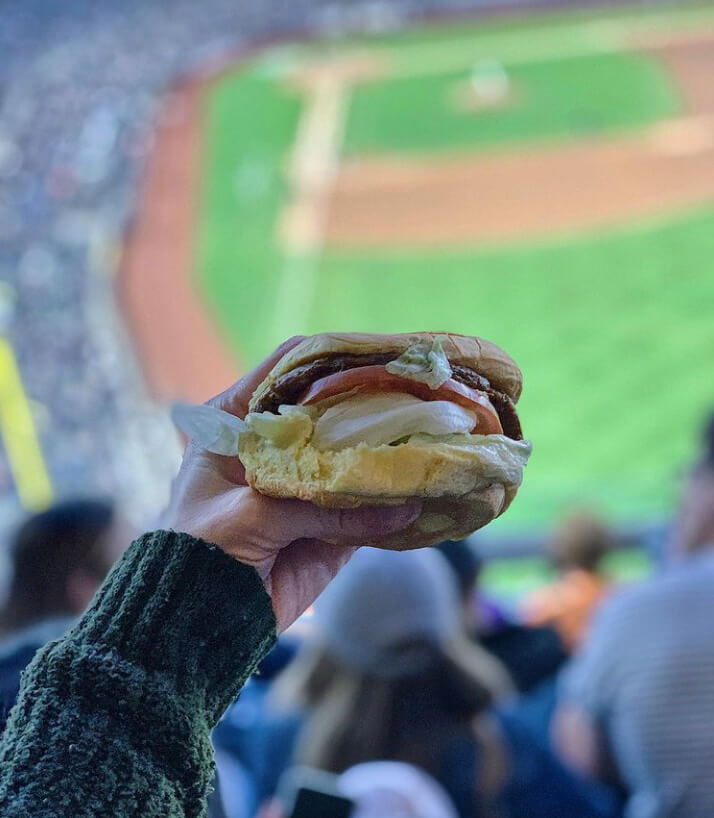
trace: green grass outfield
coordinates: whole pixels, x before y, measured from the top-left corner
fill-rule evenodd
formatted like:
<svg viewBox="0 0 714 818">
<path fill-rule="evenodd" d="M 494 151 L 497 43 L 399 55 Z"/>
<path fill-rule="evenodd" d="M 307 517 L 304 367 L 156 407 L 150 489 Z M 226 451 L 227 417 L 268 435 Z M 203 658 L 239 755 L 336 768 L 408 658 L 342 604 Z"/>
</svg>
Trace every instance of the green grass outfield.
<svg viewBox="0 0 714 818">
<path fill-rule="evenodd" d="M 240 361 L 254 363 L 287 334 L 335 329 L 386 331 L 433 328 L 486 335 L 510 351 L 526 373 L 521 419 L 536 448 L 519 498 L 493 530 L 541 528 L 572 503 L 592 504 L 618 519 L 636 521 L 665 514 L 673 502 L 681 468 L 692 454 L 695 431 L 706 409 L 714 404 L 714 378 L 706 374 L 714 353 L 714 204 L 655 223 L 637 224 L 607 234 L 554 237 L 548 241 L 492 246 L 451 246 L 418 254 L 407 247 L 383 251 L 324 252 L 318 260 L 285 258 L 275 240 L 275 223 L 286 194 L 284 170 L 300 116 L 301 99 L 280 79 L 286 67 L 320 50 L 340 48 L 335 45 L 283 47 L 270 51 L 221 80 L 209 98 L 202 216 L 196 270 L 203 291 L 225 336 Z M 682 108 L 676 87 L 654 57 L 597 50 L 600 43 L 617 35 L 634 12 L 622 8 L 608 16 L 577 13 L 429 28 L 375 40 L 351 42 L 348 47 L 388 49 L 396 65 L 422 71 L 423 76 L 391 78 L 360 87 L 352 96 L 343 143 L 346 155 L 391 151 L 489 150 L 502 144 L 576 138 L 579 134 L 641 128 Z M 479 116 L 460 114 L 444 104 L 448 87 L 468 77 L 470 54 L 503 60 L 518 96 L 511 107 Z M 674 16 L 663 10 L 630 19 L 628 29 L 669 29 L 706 17 L 714 22 L 712 9 L 697 7 Z M 423 74 L 425 48 L 444 69 Z M 276 303 L 291 306 L 276 320 Z"/>
</svg>

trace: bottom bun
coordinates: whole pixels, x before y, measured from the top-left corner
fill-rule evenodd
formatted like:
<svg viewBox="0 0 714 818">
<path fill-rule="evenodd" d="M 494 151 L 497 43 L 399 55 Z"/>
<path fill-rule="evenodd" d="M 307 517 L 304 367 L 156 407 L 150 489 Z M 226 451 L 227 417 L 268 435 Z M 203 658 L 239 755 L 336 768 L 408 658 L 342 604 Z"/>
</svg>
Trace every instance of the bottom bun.
<svg viewBox="0 0 714 818">
<path fill-rule="evenodd" d="M 245 468 L 248 483 L 259 492 L 276 498 L 299 498 L 325 507 L 348 508 L 372 505 L 397 505 L 415 497 L 423 499 L 423 509 L 419 518 L 408 528 L 383 540 L 364 544 L 392 550 L 406 550 L 428 546 L 447 539 L 460 539 L 485 525 L 505 511 L 515 495 L 518 486 L 494 481 L 493 476 L 485 477 L 480 461 L 459 446 L 426 444 L 410 441 L 396 446 L 384 445 L 372 448 L 364 444 L 337 451 L 318 450 L 309 443 L 280 449 L 256 434 L 243 434 L 240 439 L 239 454 Z"/>
</svg>

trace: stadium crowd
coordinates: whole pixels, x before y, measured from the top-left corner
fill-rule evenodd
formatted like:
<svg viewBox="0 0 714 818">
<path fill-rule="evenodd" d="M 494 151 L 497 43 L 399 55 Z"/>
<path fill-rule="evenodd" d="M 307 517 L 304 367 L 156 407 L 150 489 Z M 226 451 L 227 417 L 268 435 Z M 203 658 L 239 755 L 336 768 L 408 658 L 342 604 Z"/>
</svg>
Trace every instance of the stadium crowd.
<svg viewBox="0 0 714 818">
<path fill-rule="evenodd" d="M 399 553 L 359 547 L 360 542 L 404 529 L 421 513 L 418 503 L 343 511 L 265 497 L 251 490 L 230 459 L 189 446 L 159 531 L 142 535 L 129 546 L 106 578 L 110 565 L 132 536 L 114 507 L 93 501 L 70 502 L 31 518 L 19 530 L 12 548 L 14 578 L 0 621 L 7 637 L 0 648 L 0 712 L 5 723 L 0 745 L 0 808 L 6 816 L 182 815 L 275 818 L 330 814 L 348 804 L 353 818 L 590 818 L 700 818 L 714 809 L 708 715 L 713 708 L 714 657 L 711 639 L 714 526 L 714 421 L 700 457 L 686 481 L 668 558 L 658 574 L 633 587 L 609 587 L 600 566 L 614 539 L 604 524 L 581 513 L 565 521 L 552 538 L 552 556 L 561 576 L 524 603 L 522 616 L 501 609 L 479 586 L 479 561 L 467 543 L 445 542 L 437 548 Z M 219 407 L 241 414 L 275 356 L 217 399 Z M 302 811 L 285 797 L 286 774 L 304 794 L 332 799 L 328 812 Z M 213 728 L 218 777 L 209 736 Z M 301 616 L 315 600 L 314 617 Z"/>
</svg>

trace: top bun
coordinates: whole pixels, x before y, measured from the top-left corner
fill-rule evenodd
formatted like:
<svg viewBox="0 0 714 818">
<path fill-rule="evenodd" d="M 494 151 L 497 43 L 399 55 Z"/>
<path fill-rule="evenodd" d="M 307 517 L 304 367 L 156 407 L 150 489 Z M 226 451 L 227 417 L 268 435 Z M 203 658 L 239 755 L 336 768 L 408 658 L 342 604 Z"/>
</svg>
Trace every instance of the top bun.
<svg viewBox="0 0 714 818">
<path fill-rule="evenodd" d="M 401 334 L 323 333 L 308 337 L 285 354 L 276 364 L 263 382 L 257 387 L 250 403 L 251 410 L 264 395 L 268 393 L 277 379 L 298 367 L 324 357 L 342 354 L 349 355 L 365 355 L 382 353 L 394 353 L 395 359 L 409 347 L 420 342 L 433 342 L 437 337 L 441 340 L 444 351 L 451 364 L 465 366 L 486 377 L 494 388 L 506 394 L 515 403 L 519 400 L 522 388 L 522 373 L 514 361 L 501 348 L 489 341 L 481 338 L 448 333 L 415 332 Z"/>
</svg>

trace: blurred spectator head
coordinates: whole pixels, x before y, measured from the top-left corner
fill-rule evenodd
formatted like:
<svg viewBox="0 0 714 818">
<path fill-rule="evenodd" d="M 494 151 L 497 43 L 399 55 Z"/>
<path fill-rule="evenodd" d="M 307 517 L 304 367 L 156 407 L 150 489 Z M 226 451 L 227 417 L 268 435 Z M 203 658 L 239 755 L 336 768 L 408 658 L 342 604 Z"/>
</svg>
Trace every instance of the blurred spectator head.
<svg viewBox="0 0 714 818">
<path fill-rule="evenodd" d="M 388 677 L 397 677 L 424 670 L 432 664 L 441 647 L 449 641 L 459 623 L 459 603 L 456 585 L 441 555 L 427 550 L 400 553 L 367 548 L 358 552 L 346 569 L 341 572 L 316 603 L 316 614 L 324 643 L 330 654 L 342 663 L 358 672 Z"/>
<path fill-rule="evenodd" d="M 714 547 L 714 413 L 705 424 L 702 439 L 702 451 L 694 467 L 685 484 L 678 514 L 674 529 L 672 546 L 675 554 L 681 556 L 697 552 L 710 547 Z"/>
<path fill-rule="evenodd" d="M 615 537 L 611 529 L 598 517 L 587 512 L 576 512 L 565 518 L 555 530 L 548 548 L 549 554 L 554 563 L 561 571 L 578 570 L 589 572 L 597 572 L 601 559 L 615 546 Z"/>
<path fill-rule="evenodd" d="M 30 516 L 17 530 L 10 548 L 12 578 L 6 603 L 0 617 L 0 627 L 7 633 L 47 619 L 77 615 L 86 607 L 126 542 L 120 541 L 121 523 L 112 505 L 102 500 L 82 499 L 60 503 L 43 512 Z"/>
<path fill-rule="evenodd" d="M 674 532 L 673 543 L 675 553 L 680 556 L 696 553 L 707 548 L 714 548 L 714 469 L 697 469 L 690 476 L 685 487 Z"/>
<path fill-rule="evenodd" d="M 445 791 L 433 778 L 414 766 L 398 762 L 379 761 L 356 765 L 341 775 L 339 779 L 340 790 L 357 803 L 354 818 L 457 818 L 457 813 Z"/>
<path fill-rule="evenodd" d="M 702 436 L 702 449 L 699 461 L 695 471 L 704 472 L 714 472 L 714 411 L 704 425 Z"/>
<path fill-rule="evenodd" d="M 456 579 L 461 597 L 465 601 L 469 600 L 473 592 L 481 570 L 482 562 L 480 558 L 466 540 L 448 540 L 439 544 L 436 548 L 446 560 L 453 572 Z"/>
<path fill-rule="evenodd" d="M 384 759 L 404 761 L 432 772 L 442 749 L 460 729 L 469 729 L 473 718 L 489 704 L 496 692 L 490 682 L 490 667 L 481 675 L 481 654 L 462 638 L 461 607 L 457 585 L 445 560 L 435 549 L 399 553 L 363 547 L 315 603 L 319 640 L 302 653 L 276 686 L 276 699 L 286 704 L 305 708 L 310 715 L 298 743 L 297 758 L 303 764 L 338 773 L 360 762 Z"/>
</svg>

